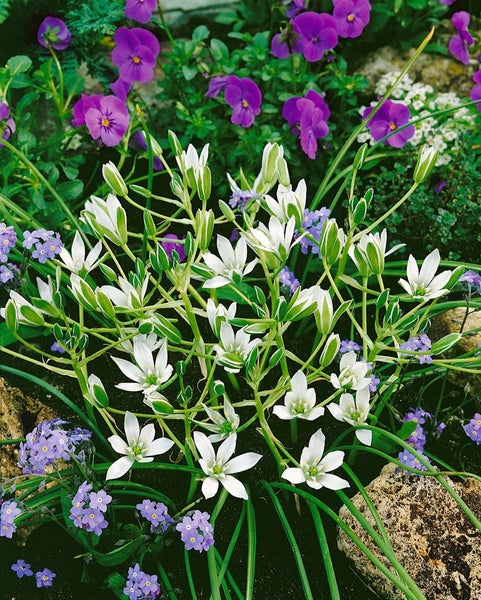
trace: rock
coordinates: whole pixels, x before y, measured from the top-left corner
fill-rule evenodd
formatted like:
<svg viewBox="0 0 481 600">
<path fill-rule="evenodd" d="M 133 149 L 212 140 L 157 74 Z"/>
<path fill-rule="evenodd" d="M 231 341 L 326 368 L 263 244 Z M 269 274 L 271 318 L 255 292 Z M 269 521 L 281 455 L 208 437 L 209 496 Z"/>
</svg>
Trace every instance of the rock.
<svg viewBox="0 0 481 600">
<path fill-rule="evenodd" d="M 162 0 L 162 10 L 167 23 L 171 27 L 176 28 L 186 24 L 190 20 L 195 17 L 212 18 L 217 14 L 223 11 L 228 10 L 232 11 L 239 2 L 229 0 Z"/>
<path fill-rule="evenodd" d="M 56 416 L 52 410 L 37 400 L 28 397 L 17 388 L 9 386 L 5 380 L 0 377 L 0 440 L 16 439 L 23 438 L 41 421 L 54 418 Z M 18 444 L 2 445 L 0 447 L 0 471 L 1 479 L 6 480 L 19 475 L 20 471 L 17 465 L 18 457 Z"/>
<path fill-rule="evenodd" d="M 380 475 L 367 486 L 366 490 L 377 509 L 398 559 L 425 595 L 427 600 L 475 600 L 481 598 L 481 534 L 459 508 L 457 504 L 434 477 L 410 475 L 390 463 L 382 469 Z M 340 531 L 338 538 L 338 546 L 354 563 L 355 567 L 384 600 L 401 600 L 405 597 L 361 552 L 344 532 Z M 463 482 L 455 482 L 446 478 L 477 518 L 481 520 L 481 483 L 470 477 Z M 383 563 L 392 570 L 388 562 L 359 523 L 344 505 L 338 514 Z M 359 493 L 351 500 L 373 526 L 374 519 Z"/>
<path fill-rule="evenodd" d="M 466 307 L 458 307 L 449 310 L 433 318 L 429 334 L 433 341 L 437 340 L 451 333 L 459 333 L 463 327 L 462 332 L 468 332 L 448 355 L 452 357 L 472 351 L 478 348 L 481 353 L 481 311 L 473 311 L 469 312 L 466 318 Z M 450 381 L 457 385 L 464 387 L 468 394 L 471 390 L 478 391 L 481 385 L 481 375 L 478 374 L 449 370 L 448 375 Z"/>
</svg>

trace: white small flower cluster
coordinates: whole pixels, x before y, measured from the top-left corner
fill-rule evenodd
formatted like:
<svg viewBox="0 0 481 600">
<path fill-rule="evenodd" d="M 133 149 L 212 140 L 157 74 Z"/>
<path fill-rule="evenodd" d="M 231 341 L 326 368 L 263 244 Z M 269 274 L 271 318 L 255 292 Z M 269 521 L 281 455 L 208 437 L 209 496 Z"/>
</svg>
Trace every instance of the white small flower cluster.
<svg viewBox="0 0 481 600">
<path fill-rule="evenodd" d="M 427 144 L 439 152 L 436 166 L 448 164 L 459 150 L 463 134 L 473 128 L 476 114 L 476 110 L 463 107 L 463 100 L 453 92 L 437 93 L 431 85 L 413 81 L 408 75 L 405 75 L 390 96 L 393 100 L 402 102 L 409 107 L 416 129 L 415 133 L 408 143 L 413 146 Z M 374 90 L 376 96 L 381 97 L 393 85 L 401 73 L 397 71 L 392 71 L 381 76 Z M 368 131 L 364 131 L 357 137 L 358 143 L 376 143 Z M 436 112 L 459 107 L 459 110 L 445 115 L 436 115 Z M 361 106 L 359 113 L 363 114 L 366 106 Z M 371 102 L 371 106 L 375 106 L 376 102 Z"/>
</svg>

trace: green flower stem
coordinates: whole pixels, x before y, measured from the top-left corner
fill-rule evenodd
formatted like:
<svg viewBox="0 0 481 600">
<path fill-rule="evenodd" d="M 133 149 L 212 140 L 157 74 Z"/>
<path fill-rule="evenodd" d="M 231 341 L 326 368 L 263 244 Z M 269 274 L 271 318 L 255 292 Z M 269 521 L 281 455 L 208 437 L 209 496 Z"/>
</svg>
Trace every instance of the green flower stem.
<svg viewBox="0 0 481 600">
<path fill-rule="evenodd" d="M 220 583 L 217 568 L 215 550 L 214 546 L 211 546 L 207 551 L 208 566 L 209 576 L 212 594 L 211 596 L 212 600 L 222 600 L 220 593 Z M 213 527 L 218 516 L 227 498 L 228 494 L 224 487 L 221 487 L 219 498 L 212 512 L 211 519 L 211 523 Z"/>
<path fill-rule="evenodd" d="M 276 460 L 278 468 L 280 473 L 286 466 L 285 461 L 281 456 L 274 442 L 275 437 L 274 437 L 265 417 L 263 404 L 259 394 L 257 382 L 254 389 L 254 394 L 256 407 L 256 411 L 260 426 L 261 426 L 262 434 L 271 452 Z"/>
<path fill-rule="evenodd" d="M 48 43 L 48 47 L 58 72 L 58 79 L 59 87 L 58 92 L 55 90 L 54 100 L 56 105 L 60 120 L 62 121 L 66 111 L 66 106 L 64 102 L 64 85 L 63 72 L 59 61 L 55 51 L 52 46 Z"/>
<path fill-rule="evenodd" d="M 15 146 L 6 140 L 2 140 L 2 144 L 10 151 L 18 157 L 21 161 L 29 170 L 33 174 L 37 177 L 48 190 L 66 216 L 75 231 L 78 230 L 87 246 L 87 247 L 91 248 L 91 244 L 87 237 L 80 226 L 80 222 L 77 218 L 71 211 L 63 199 L 58 193 L 53 186 L 38 169 L 27 157 L 24 153 Z"/>
<path fill-rule="evenodd" d="M 228 568 L 229 562 L 231 558 L 239 537 L 243 524 L 245 520 L 246 510 L 246 504 L 251 502 L 249 500 L 244 502 L 242 507 L 242 511 L 237 521 L 230 541 L 221 563 L 221 567 L 218 576 L 219 583 L 222 583 L 226 574 Z"/>
<path fill-rule="evenodd" d="M 186 571 L 186 575 L 191 596 L 191 600 L 197 600 L 196 587 L 193 577 L 192 570 L 190 562 L 190 556 L 189 552 L 184 547 L 184 560 Z"/>
<path fill-rule="evenodd" d="M 363 120 L 354 130 L 343 145 L 330 165 L 327 170 L 323 180 L 317 190 L 311 203 L 310 209 L 315 210 L 324 196 L 331 177 L 338 172 L 338 167 L 351 146 L 356 140 L 359 134 L 371 120 L 379 110 L 382 105 L 385 101 L 392 93 L 400 83 L 404 76 L 423 51 L 431 39 L 435 30 L 434 26 L 416 50 L 412 57 L 406 64 L 397 78 L 392 87 L 389 88 L 384 95 L 378 102 L 366 119 Z"/>
<path fill-rule="evenodd" d="M 177 600 L 177 597 L 170 581 L 167 573 L 161 563 L 157 561 L 157 570 L 160 575 L 162 582 L 163 586 L 163 590 L 168 596 L 169 600 Z M 192 595 L 192 600 L 196 600 L 196 595 Z"/>
<path fill-rule="evenodd" d="M 352 241 L 355 242 L 360 239 L 375 228 L 384 221 L 404 203 L 420 185 L 419 183 L 413 183 L 410 188 L 402 198 L 384 213 L 374 222 L 354 236 Z"/>
<path fill-rule="evenodd" d="M 60 375 L 72 378 L 74 378 L 76 374 L 72 371 L 55 367 L 52 365 L 47 365 L 44 361 L 40 361 L 36 359 L 25 354 L 20 353 L 13 350 L 8 347 L 4 346 L 0 346 L 0 352 L 4 352 L 4 353 L 19 359 L 35 365 L 43 369 L 46 368 L 50 371 Z M 30 345 L 17 335 L 15 335 L 16 339 L 21 342 L 28 346 Z M 4 368 L 2 365 L 0 368 Z"/>
<path fill-rule="evenodd" d="M 373 344 L 372 340 L 370 339 L 368 335 L 359 324 L 352 313 L 348 307 L 345 312 L 349 317 L 352 323 L 363 341 L 363 345 L 367 345 L 368 348 L 372 348 Z M 325 271 L 326 271 L 329 281 L 334 293 L 342 304 L 344 300 L 329 269 L 329 267 L 324 259 L 322 259 Z"/>
</svg>

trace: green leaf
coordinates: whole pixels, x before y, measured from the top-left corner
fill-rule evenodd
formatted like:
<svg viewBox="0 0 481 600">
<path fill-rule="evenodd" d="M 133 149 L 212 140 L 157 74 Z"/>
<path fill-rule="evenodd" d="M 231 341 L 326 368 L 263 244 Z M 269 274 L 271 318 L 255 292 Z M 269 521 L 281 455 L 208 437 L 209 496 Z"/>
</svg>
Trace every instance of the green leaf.
<svg viewBox="0 0 481 600">
<path fill-rule="evenodd" d="M 57 191 L 63 199 L 68 201 L 73 200 L 77 198 L 82 194 L 83 190 L 83 181 L 75 179 L 74 180 L 62 182 L 57 187 Z"/>
<path fill-rule="evenodd" d="M 210 45 L 211 54 L 216 61 L 221 62 L 229 58 L 229 50 L 226 44 L 220 40 L 214 38 L 211 40 Z"/>
<path fill-rule="evenodd" d="M 28 56 L 22 55 L 18 55 L 10 58 L 7 62 L 7 66 L 9 67 L 12 77 L 18 74 L 23 73 L 27 71 L 31 68 L 32 64 L 32 60 Z"/>
<path fill-rule="evenodd" d="M 204 25 L 199 25 L 201 26 L 196 27 L 192 35 L 192 40 L 197 43 L 202 41 L 208 38 L 210 34 L 210 32 L 208 28 Z"/>
</svg>

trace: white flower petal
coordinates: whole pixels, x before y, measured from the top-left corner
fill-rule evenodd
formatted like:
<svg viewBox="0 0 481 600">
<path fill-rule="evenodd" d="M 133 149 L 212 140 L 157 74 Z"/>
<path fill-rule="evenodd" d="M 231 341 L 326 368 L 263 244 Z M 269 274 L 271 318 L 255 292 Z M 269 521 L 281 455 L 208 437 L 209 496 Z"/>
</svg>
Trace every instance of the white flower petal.
<svg viewBox="0 0 481 600">
<path fill-rule="evenodd" d="M 115 479 L 120 477 L 124 475 L 131 467 L 135 461 L 131 456 L 125 456 L 120 458 L 111 464 L 106 474 L 106 480 Z"/>
<path fill-rule="evenodd" d="M 194 441 L 197 448 L 203 460 L 208 464 L 212 464 L 215 460 L 215 454 L 214 449 L 211 443 L 208 439 L 206 435 L 202 432 L 195 431 L 193 434 Z"/>
<path fill-rule="evenodd" d="M 320 484 L 325 487 L 333 490 L 337 490 L 349 487 L 349 482 L 336 475 L 330 474 L 324 474 L 319 477 Z"/>
<path fill-rule="evenodd" d="M 225 470 L 229 473 L 235 473 L 247 470 L 254 466 L 262 457 L 262 455 L 252 452 L 248 452 L 233 458 L 225 466 L 229 468 Z"/>
<path fill-rule="evenodd" d="M 165 453 L 174 445 L 174 442 L 168 438 L 159 438 L 151 442 L 148 448 L 145 453 L 145 456 L 152 456 Z"/>
<path fill-rule="evenodd" d="M 282 473 L 281 477 L 288 480 L 291 484 L 299 484 L 305 481 L 305 476 L 303 470 L 300 468 L 294 467 L 296 468 L 288 468 Z"/>
<path fill-rule="evenodd" d="M 128 446 L 125 442 L 120 436 L 116 435 L 113 435 L 108 438 L 108 440 L 112 447 L 117 453 L 122 454 L 127 454 L 128 450 Z"/>
<path fill-rule="evenodd" d="M 217 479 L 212 477 L 207 477 L 203 482 L 201 490 L 205 498 L 208 499 L 214 496 L 218 492 L 219 483 Z"/>
<path fill-rule="evenodd" d="M 128 411 L 126 411 L 124 419 L 124 428 L 126 436 L 127 441 L 130 445 L 131 440 L 136 442 L 139 437 L 140 429 L 139 423 L 136 415 Z"/>
<path fill-rule="evenodd" d="M 237 479 L 229 475 L 219 480 L 228 493 L 238 498 L 247 500 L 248 498 L 247 492 L 245 486 Z"/>
</svg>

